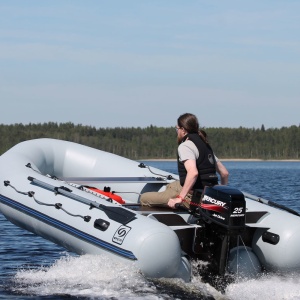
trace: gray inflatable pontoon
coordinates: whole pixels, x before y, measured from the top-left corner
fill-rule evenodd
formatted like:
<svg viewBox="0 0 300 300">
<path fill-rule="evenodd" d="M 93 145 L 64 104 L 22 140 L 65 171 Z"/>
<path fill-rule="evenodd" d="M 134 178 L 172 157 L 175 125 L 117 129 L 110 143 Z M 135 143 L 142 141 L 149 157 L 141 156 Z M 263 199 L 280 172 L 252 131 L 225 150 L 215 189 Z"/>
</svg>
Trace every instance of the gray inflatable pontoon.
<svg viewBox="0 0 300 300">
<path fill-rule="evenodd" d="M 243 273 L 247 276 L 254 276 L 263 271 L 273 271 L 288 272 L 300 269 L 300 219 L 298 213 L 269 201 L 242 192 L 232 187 L 224 186 L 207 187 L 202 191 L 195 191 L 190 210 L 178 209 L 143 207 L 139 204 L 139 197 L 142 192 L 163 190 L 167 184 L 177 179 L 176 175 L 109 153 L 71 142 L 52 139 L 38 139 L 21 142 L 0 156 L 0 210 L 5 217 L 14 224 L 79 254 L 105 254 L 114 260 L 120 260 L 135 265 L 148 278 L 180 278 L 188 282 L 191 277 L 191 260 L 207 260 L 209 271 L 221 275 L 228 274 Z"/>
</svg>

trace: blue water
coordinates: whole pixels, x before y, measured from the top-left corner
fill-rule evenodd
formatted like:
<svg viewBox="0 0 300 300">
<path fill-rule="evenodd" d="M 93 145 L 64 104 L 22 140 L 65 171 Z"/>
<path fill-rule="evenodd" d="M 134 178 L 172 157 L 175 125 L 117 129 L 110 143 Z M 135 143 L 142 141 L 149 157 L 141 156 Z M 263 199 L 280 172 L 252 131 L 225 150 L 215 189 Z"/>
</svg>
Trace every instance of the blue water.
<svg viewBox="0 0 300 300">
<path fill-rule="evenodd" d="M 291 274 L 284 276 L 270 275 L 257 279 L 239 282 L 229 285 L 223 294 L 213 287 L 201 281 L 201 277 L 195 275 L 191 283 L 184 283 L 176 279 L 152 281 L 145 279 L 140 273 L 121 264 L 112 263 L 107 257 L 89 255 L 79 256 L 69 252 L 64 249 L 13 225 L 0 214 L 0 299 L 135 299 L 224 299 L 300 299 L 300 274 Z M 236 187 L 244 191 L 266 199 L 271 200 L 300 212 L 300 188 L 299 184 L 300 172 L 300 162 L 225 162 L 224 164 L 230 172 L 229 185 Z M 148 161 L 145 164 L 163 169 L 176 174 L 176 162 Z"/>
</svg>

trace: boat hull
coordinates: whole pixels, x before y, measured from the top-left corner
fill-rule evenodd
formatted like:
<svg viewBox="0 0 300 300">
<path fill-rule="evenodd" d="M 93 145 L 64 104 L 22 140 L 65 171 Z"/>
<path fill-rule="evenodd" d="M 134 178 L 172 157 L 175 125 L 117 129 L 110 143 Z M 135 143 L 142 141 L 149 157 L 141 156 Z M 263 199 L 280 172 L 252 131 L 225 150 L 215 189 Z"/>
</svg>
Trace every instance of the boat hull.
<svg viewBox="0 0 300 300">
<path fill-rule="evenodd" d="M 103 158 L 103 153 L 85 146 L 62 141 L 44 139 L 46 140 L 31 141 L 20 144 L 0 157 L 1 172 L 0 177 L 3 184 L 0 190 L 0 210 L 7 219 L 18 226 L 34 233 L 79 254 L 106 254 L 112 258 L 135 264 L 148 277 L 179 277 L 189 281 L 191 271 L 189 263 L 182 253 L 177 235 L 167 226 L 152 219 L 139 214 L 134 214 L 134 219 L 127 224 L 110 219 L 105 211 L 110 207 L 114 208 L 121 205 L 108 202 L 108 198 L 103 196 L 99 197 L 58 180 L 56 177 L 65 176 L 99 175 L 106 170 L 105 175 L 112 174 L 107 164 L 107 156 Z M 39 186 L 28 179 L 32 177 L 54 187 L 69 189 L 72 195 L 84 198 L 87 202 L 94 203 L 94 207 L 79 201 L 75 201 L 66 196 L 54 192 L 44 187 Z M 126 167 L 133 166 L 139 171 L 138 163 L 125 159 Z M 117 162 L 116 173 L 120 176 L 124 176 L 121 162 Z M 142 183 L 132 183 L 132 189 L 142 189 L 148 184 Z M 108 228 L 99 228 L 98 222 L 106 222 Z M 55 178 L 50 178 L 47 174 L 55 175 Z M 144 170 L 138 174 L 145 176 Z M 102 205 L 103 209 L 99 209 L 96 205 Z M 135 201 L 139 201 L 135 192 Z M 121 211 L 128 211 L 124 206 Z M 88 173 L 87 164 L 91 168 Z M 99 160 L 104 163 L 98 168 L 100 164 Z M 79 165 L 73 162 L 79 160 Z M 84 160 L 83 152 L 87 156 Z M 83 168 L 82 159 L 86 169 Z M 102 188 L 102 183 L 97 186 Z M 32 167 L 26 167 L 29 163 Z M 115 156 L 111 154 L 110 158 Z"/>
<path fill-rule="evenodd" d="M 15 146 L 0 157 L 0 205 L 0 210 L 7 219 L 16 225 L 40 236 L 78 254 L 92 254 L 107 255 L 110 259 L 132 264 L 147 277 L 154 278 L 165 277 L 170 278 L 174 277 L 189 281 L 191 277 L 191 258 L 202 259 L 206 255 L 203 251 L 207 251 L 207 258 L 220 255 L 213 249 L 219 246 L 222 252 L 230 243 L 224 237 L 224 227 L 215 237 L 209 236 L 219 230 L 210 223 L 220 224 L 221 216 L 214 220 L 215 212 L 209 217 L 210 221 L 205 223 L 203 215 L 192 215 L 187 211 L 166 209 L 144 208 L 139 205 L 139 197 L 143 192 L 164 190 L 167 184 L 177 179 L 179 176 L 154 168 L 146 168 L 138 162 L 72 142 L 50 139 L 39 139 L 23 142 Z M 240 255 L 245 264 L 244 270 L 254 268 L 247 273 L 255 276 L 261 269 L 273 271 L 289 272 L 300 269 L 300 220 L 299 216 L 243 196 L 246 208 L 245 217 L 245 227 L 238 235 L 239 245 L 230 245 L 227 252 L 216 258 L 224 268 L 217 268 L 238 273 L 235 263 Z M 89 183 L 98 190 L 105 190 L 109 184 L 110 190 L 121 196 L 123 205 L 104 195 L 93 192 L 85 186 Z M 223 202 L 219 199 L 213 199 L 214 205 Z M 247 247 L 239 252 L 243 244 Z M 199 245 L 207 244 L 202 250 Z M 231 190 L 238 195 L 240 191 Z"/>
</svg>

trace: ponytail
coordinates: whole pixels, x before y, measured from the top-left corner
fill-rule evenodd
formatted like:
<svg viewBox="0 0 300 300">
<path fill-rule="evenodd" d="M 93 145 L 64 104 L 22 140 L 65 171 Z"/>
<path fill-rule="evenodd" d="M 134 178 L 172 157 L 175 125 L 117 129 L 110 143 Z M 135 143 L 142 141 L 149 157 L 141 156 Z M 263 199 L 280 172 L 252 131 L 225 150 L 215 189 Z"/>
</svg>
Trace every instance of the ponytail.
<svg viewBox="0 0 300 300">
<path fill-rule="evenodd" d="M 202 140 L 207 144 L 209 144 L 207 137 L 207 136 L 206 132 L 202 129 L 199 129 L 198 133 Z"/>
</svg>

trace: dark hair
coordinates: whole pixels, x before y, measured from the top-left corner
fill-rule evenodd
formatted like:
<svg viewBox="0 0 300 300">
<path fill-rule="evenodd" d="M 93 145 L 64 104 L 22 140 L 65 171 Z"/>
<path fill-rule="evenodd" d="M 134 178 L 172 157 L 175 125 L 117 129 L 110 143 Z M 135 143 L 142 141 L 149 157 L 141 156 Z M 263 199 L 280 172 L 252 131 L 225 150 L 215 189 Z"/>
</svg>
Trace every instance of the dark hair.
<svg viewBox="0 0 300 300">
<path fill-rule="evenodd" d="M 177 120 L 177 123 L 178 127 L 183 128 L 189 133 L 198 133 L 199 129 L 199 123 L 197 118 L 194 114 L 188 113 L 184 113 L 186 114 L 182 114 Z"/>
<path fill-rule="evenodd" d="M 199 129 L 199 123 L 197 117 L 193 114 L 189 113 L 185 113 L 185 114 L 180 115 L 178 119 L 177 118 L 177 123 L 178 127 L 184 128 L 189 134 L 192 133 L 198 133 L 202 140 L 207 144 L 208 144 L 208 142 L 207 135 L 205 131 L 201 129 Z"/>
<path fill-rule="evenodd" d="M 199 129 L 199 132 L 198 132 L 203 141 L 207 144 L 209 144 L 206 132 L 202 129 Z"/>
</svg>

